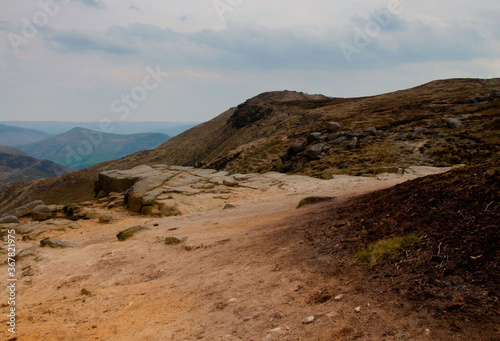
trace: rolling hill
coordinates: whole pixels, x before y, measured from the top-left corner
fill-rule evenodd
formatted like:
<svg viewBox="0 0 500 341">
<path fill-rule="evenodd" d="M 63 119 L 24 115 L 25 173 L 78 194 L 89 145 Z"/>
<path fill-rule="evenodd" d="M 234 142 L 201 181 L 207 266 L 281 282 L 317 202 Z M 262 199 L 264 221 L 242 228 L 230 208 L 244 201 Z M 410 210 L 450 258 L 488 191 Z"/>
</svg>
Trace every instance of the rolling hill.
<svg viewBox="0 0 500 341">
<path fill-rule="evenodd" d="M 5 146 L 0 146 L 0 186 L 19 181 L 24 182 L 29 182 L 39 179 L 55 177 L 71 172 L 73 170 L 48 160 L 39 160 L 32 157 L 21 151 L 11 147 Z"/>
<path fill-rule="evenodd" d="M 144 133 L 162 133 L 170 136 L 174 136 L 179 134 L 186 130 L 191 128 L 197 125 L 197 123 L 183 122 L 153 122 L 155 121 L 133 122 L 120 121 L 111 123 L 113 128 L 108 132 L 111 133 L 125 135 Z M 102 123 L 98 121 L 78 122 L 46 121 L 5 121 L 0 123 L 11 126 L 29 129 L 35 129 L 44 133 L 54 136 L 62 134 L 76 127 L 79 127 L 92 130 L 99 130 Z"/>
<path fill-rule="evenodd" d="M 18 127 L 2 124 L 0 124 L 0 145 L 11 146 L 15 146 L 32 143 L 35 143 L 48 138 L 52 135 L 37 130 Z"/>
<path fill-rule="evenodd" d="M 486 159 L 499 151 L 498 145 L 500 122 L 498 115 L 500 108 L 500 78 L 487 80 L 473 79 L 456 79 L 436 81 L 414 88 L 377 96 L 360 98 L 330 98 L 318 95 L 314 96 L 288 91 L 266 93 L 259 95 L 205 123 L 191 129 L 173 138 L 154 150 L 141 152 L 123 159 L 95 166 L 96 170 L 119 168 L 128 168 L 142 164 L 160 163 L 193 166 L 203 166 L 235 172 L 263 172 L 273 170 L 304 174 L 328 179 L 334 174 L 346 174 L 357 175 L 374 173 L 385 167 L 407 167 L 411 165 L 440 166 L 474 162 Z M 333 121 L 340 125 L 328 125 Z"/>
<path fill-rule="evenodd" d="M 87 129 L 77 127 L 63 134 L 35 143 L 20 146 L 19 149 L 36 158 L 47 159 L 75 169 L 80 169 L 89 167 L 97 163 L 121 158 L 139 151 L 144 150 L 152 149 L 163 143 L 169 138 L 167 135 L 158 133 L 148 133 L 128 135 L 109 134 Z"/>
</svg>

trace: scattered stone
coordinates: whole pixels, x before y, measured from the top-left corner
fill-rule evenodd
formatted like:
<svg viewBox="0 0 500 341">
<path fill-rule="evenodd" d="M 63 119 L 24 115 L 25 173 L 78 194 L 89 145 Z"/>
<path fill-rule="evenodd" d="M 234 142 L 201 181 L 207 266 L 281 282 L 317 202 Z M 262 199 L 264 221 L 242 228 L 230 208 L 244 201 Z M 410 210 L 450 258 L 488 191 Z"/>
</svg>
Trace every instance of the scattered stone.
<svg viewBox="0 0 500 341">
<path fill-rule="evenodd" d="M 304 155 L 309 158 L 309 159 L 314 160 L 318 159 L 320 154 L 323 152 L 326 146 L 324 143 L 316 143 L 318 144 L 309 145 L 304 151 Z"/>
<path fill-rule="evenodd" d="M 339 164 L 338 167 L 340 169 L 345 169 L 349 167 L 349 163 L 347 162 L 343 162 Z"/>
<path fill-rule="evenodd" d="M 380 167 L 376 169 L 375 168 L 374 174 L 376 175 L 384 173 L 400 174 L 404 174 L 404 169 L 399 167 L 394 166 L 392 167 Z"/>
<path fill-rule="evenodd" d="M 355 310 L 354 308 L 355 312 L 359 313 L 361 310 L 361 306 L 356 307 Z"/>
<path fill-rule="evenodd" d="M 82 288 L 80 292 L 81 295 L 90 296 L 91 294 L 92 293 L 88 290 L 84 288 Z"/>
<path fill-rule="evenodd" d="M 44 205 L 44 203 L 40 200 L 36 200 L 25 205 L 9 211 L 3 214 L 2 213 L 2 217 L 11 216 L 22 217 L 30 214 L 34 208 L 40 205 Z"/>
<path fill-rule="evenodd" d="M 237 207 L 231 204 L 227 203 L 223 208 L 224 210 L 228 209 L 232 209 Z"/>
<path fill-rule="evenodd" d="M 358 139 L 357 137 L 353 137 L 353 138 L 349 143 L 347 146 L 348 149 L 352 149 L 352 148 L 356 147 L 357 143 L 358 143 Z"/>
<path fill-rule="evenodd" d="M 319 132 L 315 132 L 308 135 L 307 140 L 308 144 L 316 143 L 318 142 L 322 142 L 322 134 Z"/>
<path fill-rule="evenodd" d="M 279 332 L 283 329 L 280 327 L 276 327 L 278 328 L 271 329 L 270 332 Z"/>
<path fill-rule="evenodd" d="M 166 237 L 165 240 L 165 244 L 170 245 L 175 245 L 179 244 L 183 242 L 188 238 L 184 236 L 179 237 L 173 236 L 170 237 Z"/>
<path fill-rule="evenodd" d="M 322 202 L 329 201 L 330 201 L 336 198 L 332 197 L 324 197 L 315 196 L 311 197 L 308 197 L 301 200 L 297 206 L 297 208 L 300 208 L 307 205 L 310 205 Z"/>
<path fill-rule="evenodd" d="M 31 256 L 36 256 L 34 249 L 39 247 L 40 246 L 36 246 L 34 247 L 33 247 L 20 251 L 14 258 L 17 260 L 24 257 Z"/>
<path fill-rule="evenodd" d="M 340 300 L 345 296 L 342 294 L 335 296 L 334 300 L 335 300 L 339 301 Z"/>
<path fill-rule="evenodd" d="M 462 123 L 457 119 L 453 118 L 449 118 L 445 120 L 446 125 L 451 129 L 459 129 L 463 127 Z"/>
<path fill-rule="evenodd" d="M 111 223 L 113 219 L 113 215 L 110 213 L 104 213 L 100 215 L 98 219 L 99 219 L 99 223 L 106 224 L 107 224 Z"/>
<path fill-rule="evenodd" d="M 119 241 L 124 241 L 133 236 L 134 234 L 135 233 L 142 230 L 146 229 L 148 229 L 144 226 L 137 225 L 122 231 L 117 234 L 116 236 Z"/>
<path fill-rule="evenodd" d="M 247 316 L 245 316 L 245 318 L 244 316 L 242 320 L 246 322 L 246 321 L 250 321 L 251 319 L 251 317 Z"/>
<path fill-rule="evenodd" d="M 340 130 L 341 128 L 341 127 L 340 123 L 336 122 L 330 122 L 327 124 L 327 128 L 330 133 L 334 133 Z"/>
<path fill-rule="evenodd" d="M 329 312 L 331 313 L 326 313 L 328 314 L 324 315 L 330 318 L 335 318 L 339 317 L 339 314 L 336 312 Z"/>
<path fill-rule="evenodd" d="M 2 223 L 6 223 L 11 224 L 9 223 L 18 224 L 19 222 L 19 220 L 17 216 L 12 215 L 10 216 L 6 216 L 2 218 L 0 218 L 0 224 Z"/>
<path fill-rule="evenodd" d="M 56 248 L 59 247 L 63 248 L 72 247 L 77 247 L 80 245 L 64 241 L 56 240 L 52 238 L 45 238 L 40 241 L 40 246 L 43 247 L 47 245 L 48 246 L 52 248 Z"/>
<path fill-rule="evenodd" d="M 376 136 L 377 134 L 377 129 L 374 127 L 370 127 L 364 130 L 364 132 L 366 132 L 370 134 L 371 135 Z"/>
<path fill-rule="evenodd" d="M 54 215 L 52 214 L 51 210 L 48 206 L 44 205 L 39 205 L 35 207 L 34 207 L 31 213 L 32 219 L 34 221 L 43 221 L 51 219 Z"/>
<path fill-rule="evenodd" d="M 22 272 L 21 277 L 32 276 L 34 276 L 35 273 L 31 266 L 32 265 L 29 265 L 21 270 L 24 272 Z"/>
<path fill-rule="evenodd" d="M 307 319 L 302 322 L 304 324 L 312 324 L 310 323 L 314 322 L 315 318 L 314 316 L 310 316 L 306 318 Z"/>
</svg>

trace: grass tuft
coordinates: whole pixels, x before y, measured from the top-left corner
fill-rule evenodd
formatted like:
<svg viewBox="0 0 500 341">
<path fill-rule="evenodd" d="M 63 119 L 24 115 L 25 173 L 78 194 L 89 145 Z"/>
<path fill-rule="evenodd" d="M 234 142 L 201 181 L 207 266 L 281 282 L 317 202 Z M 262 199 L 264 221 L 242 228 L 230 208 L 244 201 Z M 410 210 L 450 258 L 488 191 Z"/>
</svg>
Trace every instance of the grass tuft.
<svg viewBox="0 0 500 341">
<path fill-rule="evenodd" d="M 380 240 L 369 245 L 367 249 L 361 250 L 357 252 L 351 264 L 364 263 L 368 263 L 372 266 L 379 264 L 389 258 L 404 250 L 420 246 L 421 244 L 419 237 L 414 234 L 410 234 L 403 237 L 396 237 Z"/>
</svg>

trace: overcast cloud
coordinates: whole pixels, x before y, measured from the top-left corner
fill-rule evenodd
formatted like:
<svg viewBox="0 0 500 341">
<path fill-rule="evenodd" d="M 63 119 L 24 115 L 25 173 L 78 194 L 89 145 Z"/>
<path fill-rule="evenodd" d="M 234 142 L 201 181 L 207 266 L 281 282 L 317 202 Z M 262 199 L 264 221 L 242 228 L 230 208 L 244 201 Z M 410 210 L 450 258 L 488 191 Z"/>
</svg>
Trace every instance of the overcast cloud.
<svg viewBox="0 0 500 341">
<path fill-rule="evenodd" d="M 55 7 L 54 0 L 7 0 L 0 3 L 0 100 L 2 104 L 0 120 L 45 120 L 88 121 L 101 119 L 140 121 L 205 121 L 253 96 L 265 91 L 288 89 L 339 97 L 372 95 L 419 85 L 435 79 L 459 77 L 491 78 L 500 76 L 500 5 L 497 0 L 455 0 L 452 5 L 432 0 L 384 0 L 319 0 L 308 2 L 296 0 L 253 1 L 201 0 L 168 1 L 62 0 Z M 130 114 L 125 117 L 111 107 L 116 100 L 123 104 L 122 95 L 131 97 Z M 169 75 L 152 85 L 149 70 L 158 68 Z M 388 17 L 388 8 L 397 9 Z"/>
</svg>

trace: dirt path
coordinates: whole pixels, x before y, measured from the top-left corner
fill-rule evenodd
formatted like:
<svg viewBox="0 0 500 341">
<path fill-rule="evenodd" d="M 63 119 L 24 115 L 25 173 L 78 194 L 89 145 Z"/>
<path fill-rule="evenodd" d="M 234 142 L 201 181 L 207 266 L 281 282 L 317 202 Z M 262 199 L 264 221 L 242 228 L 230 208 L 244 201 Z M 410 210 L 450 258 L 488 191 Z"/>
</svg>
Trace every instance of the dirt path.
<svg viewBox="0 0 500 341">
<path fill-rule="evenodd" d="M 307 241 L 285 241 L 275 236 L 288 227 L 286 221 L 311 212 L 309 208 L 295 209 L 299 199 L 311 195 L 325 195 L 343 198 L 387 187 L 415 177 L 445 170 L 420 169 L 405 175 L 382 175 L 378 178 L 360 178 L 341 176 L 329 181 L 293 176 L 280 188 L 260 193 L 235 195 L 228 201 L 236 208 L 222 210 L 221 202 L 209 203 L 205 208 L 183 216 L 156 219 L 122 213 L 120 219 L 111 224 L 100 224 L 96 221 L 81 222 L 81 228 L 60 234 L 57 239 L 86 245 L 84 247 L 59 249 L 40 248 L 36 257 L 26 257 L 18 260 L 17 340 L 279 340 L 388 339 L 429 339 L 426 324 L 420 320 L 411 321 L 403 314 L 404 302 L 397 302 L 389 310 L 367 293 L 357 293 L 355 283 L 347 283 L 310 269 L 304 257 L 290 258 L 290 249 L 307 248 Z M 140 232 L 124 242 L 117 241 L 116 232 L 142 223 L 151 229 Z M 166 236 L 186 236 L 187 240 L 182 245 L 168 246 L 163 242 Z M 332 299 L 322 303 L 324 292 L 345 296 L 338 300 Z M 21 270 L 30 264 L 33 270 L 32 276 L 21 277 Z M 0 334 L 5 340 L 13 336 L 7 332 L 4 317 Z M 0 266 L 0 281 L 6 284 L 6 264 Z M 39 242 L 19 242 L 19 251 Z M 3 304 L 1 311 L 5 317 L 8 308 Z M 7 297 L 7 290 L 2 288 L 1 297 Z M 309 316 L 314 316 L 314 321 L 306 321 Z M 82 288 L 91 293 L 82 295 Z"/>
</svg>

